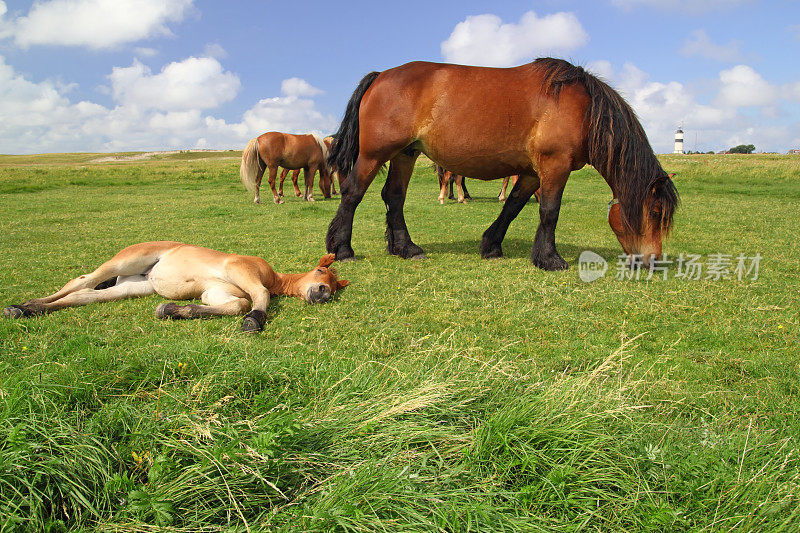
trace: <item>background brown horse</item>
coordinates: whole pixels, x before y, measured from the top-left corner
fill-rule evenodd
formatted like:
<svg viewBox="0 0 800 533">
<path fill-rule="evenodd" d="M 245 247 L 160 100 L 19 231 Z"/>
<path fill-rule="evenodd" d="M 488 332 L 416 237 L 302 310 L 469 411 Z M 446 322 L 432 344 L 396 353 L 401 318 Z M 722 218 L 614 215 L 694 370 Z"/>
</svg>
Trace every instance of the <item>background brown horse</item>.
<svg viewBox="0 0 800 533">
<path fill-rule="evenodd" d="M 275 132 L 267 132 L 249 142 L 242 155 L 240 175 L 242 182 L 248 190 L 254 193 L 254 203 L 260 203 L 260 188 L 263 175 L 269 168 L 269 183 L 273 193 L 273 199 L 276 204 L 283 203 L 282 195 L 276 189 L 276 180 L 279 166 L 290 170 L 304 169 L 305 187 L 304 199 L 313 203 L 313 186 L 316 172 L 320 171 L 320 188 L 325 198 L 330 198 L 330 179 L 327 162 L 328 148 L 322 138 L 314 134 L 298 135 Z"/>
<path fill-rule="evenodd" d="M 661 253 L 662 238 L 670 229 L 678 199 L 675 186 L 660 165 L 633 110 L 614 89 L 582 69 L 562 60 L 545 58 L 515 68 L 492 68 L 416 62 L 365 76 L 352 95 L 328 159 L 336 170 L 347 175 L 342 184 L 342 202 L 327 231 L 326 246 L 340 260 L 354 257 L 351 242 L 354 211 L 380 168 L 389 160 L 390 165 L 382 196 L 387 208 L 387 252 L 406 258 L 425 257 L 422 249 L 411 241 L 403 214 L 406 191 L 418 155 L 423 152 L 435 162 L 458 174 L 494 179 L 516 174 L 520 176 L 498 218 L 484 233 L 480 247 L 482 257 L 501 257 L 501 244 L 508 227 L 537 188 L 541 187 L 540 219 L 530 259 L 538 267 L 548 270 L 568 268 L 555 246 L 555 232 L 563 191 L 570 173 L 590 163 L 602 174 L 618 201 L 625 231 L 623 248 L 630 254 L 643 254 L 645 264 Z"/>
</svg>

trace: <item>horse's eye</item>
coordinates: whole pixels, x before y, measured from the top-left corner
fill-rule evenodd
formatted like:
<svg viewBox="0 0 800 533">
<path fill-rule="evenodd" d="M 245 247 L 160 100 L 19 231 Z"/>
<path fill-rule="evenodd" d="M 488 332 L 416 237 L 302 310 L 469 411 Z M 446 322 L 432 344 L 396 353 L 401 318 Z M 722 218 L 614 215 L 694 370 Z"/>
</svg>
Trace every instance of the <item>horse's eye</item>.
<svg viewBox="0 0 800 533">
<path fill-rule="evenodd" d="M 319 273 L 324 273 L 324 270 L 322 268 L 318 268 L 317 271 Z"/>
</svg>

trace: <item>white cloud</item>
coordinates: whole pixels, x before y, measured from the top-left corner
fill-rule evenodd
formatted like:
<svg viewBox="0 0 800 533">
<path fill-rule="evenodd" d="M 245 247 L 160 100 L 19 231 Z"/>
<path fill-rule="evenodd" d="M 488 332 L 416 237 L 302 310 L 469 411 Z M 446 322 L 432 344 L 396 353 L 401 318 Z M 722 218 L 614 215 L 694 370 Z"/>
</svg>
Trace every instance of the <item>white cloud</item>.
<svg viewBox="0 0 800 533">
<path fill-rule="evenodd" d="M 210 43 L 205 46 L 203 55 L 207 57 L 211 57 L 220 60 L 225 59 L 228 55 L 222 46 L 217 43 Z"/>
<path fill-rule="evenodd" d="M 779 104 L 779 89 L 768 82 L 752 68 L 746 65 L 738 65 L 730 69 L 721 71 L 719 77 L 722 84 L 718 97 L 720 105 L 735 107 L 756 106 L 773 106 Z"/>
<path fill-rule="evenodd" d="M 441 45 L 441 52 L 444 59 L 449 62 L 476 65 L 505 67 L 527 62 L 541 55 L 558 55 L 565 54 L 582 46 L 588 42 L 588 35 L 574 14 L 563 12 L 538 17 L 532 10 L 523 15 L 518 23 L 503 23 L 499 16 L 491 14 L 485 14 L 469 17 L 457 24 L 450 36 Z"/>
<path fill-rule="evenodd" d="M 145 47 L 135 47 L 134 50 L 134 54 L 138 57 L 153 57 L 159 54 L 159 52 L 157 49 Z"/>
<path fill-rule="evenodd" d="M 152 37 L 172 34 L 166 24 L 181 21 L 191 7 L 194 0 L 50 0 L 34 2 L 28 14 L 9 22 L 15 43 L 22 47 L 37 45 L 83 46 L 95 49 L 103 49 Z"/>
<path fill-rule="evenodd" d="M 24 153 L 177 149 L 194 148 L 235 148 L 244 146 L 249 139 L 265 131 L 276 130 L 292 133 L 330 133 L 338 124 L 335 117 L 321 113 L 312 98 L 286 94 L 261 100 L 243 113 L 238 121 L 230 122 L 206 113 L 235 93 L 232 82 L 217 61 L 209 58 L 192 58 L 168 65 L 158 74 L 153 75 L 146 67 L 136 62 L 130 67 L 115 70 L 111 75 L 113 108 L 86 101 L 74 103 L 66 96 L 72 87 L 50 80 L 34 82 L 19 74 L 0 55 L 0 153 Z M 288 86 L 304 86 L 296 80 Z"/>
<path fill-rule="evenodd" d="M 691 36 L 687 39 L 684 45 L 680 50 L 680 53 L 687 56 L 697 56 L 723 62 L 735 62 L 742 59 L 742 54 L 740 50 L 740 43 L 737 41 L 731 41 L 724 45 L 719 45 L 713 42 L 704 30 L 700 29 L 692 32 Z"/>
<path fill-rule="evenodd" d="M 315 96 L 323 93 L 323 91 L 310 85 L 308 82 L 300 78 L 294 77 L 282 81 L 281 86 L 281 92 L 287 96 Z"/>
<path fill-rule="evenodd" d="M 215 59 L 207 57 L 192 57 L 166 65 L 159 74 L 153 75 L 148 67 L 137 60 L 129 67 L 115 67 L 110 76 L 113 98 L 124 105 L 163 110 L 209 109 L 231 100 L 236 96 L 241 84 L 237 76 L 229 72 L 224 72 L 221 64 Z"/>
</svg>

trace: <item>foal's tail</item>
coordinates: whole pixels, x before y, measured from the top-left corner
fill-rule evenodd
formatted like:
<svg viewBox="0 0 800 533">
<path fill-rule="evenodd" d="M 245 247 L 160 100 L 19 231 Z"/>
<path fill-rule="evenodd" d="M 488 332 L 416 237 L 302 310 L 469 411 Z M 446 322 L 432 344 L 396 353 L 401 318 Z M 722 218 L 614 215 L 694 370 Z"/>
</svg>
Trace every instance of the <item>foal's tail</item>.
<svg viewBox="0 0 800 533">
<path fill-rule="evenodd" d="M 242 154 L 242 159 L 240 167 L 240 177 L 243 184 L 249 191 L 255 193 L 258 189 L 256 181 L 257 176 L 260 169 L 260 164 L 258 150 L 258 143 L 257 138 L 253 138 L 248 143 Z"/>
<path fill-rule="evenodd" d="M 354 165 L 359 153 L 359 109 L 361 101 L 365 93 L 381 72 L 371 72 L 363 78 L 353 93 L 347 105 L 344 117 L 338 131 L 335 135 L 328 158 L 328 163 L 332 170 L 347 178 Z"/>
</svg>

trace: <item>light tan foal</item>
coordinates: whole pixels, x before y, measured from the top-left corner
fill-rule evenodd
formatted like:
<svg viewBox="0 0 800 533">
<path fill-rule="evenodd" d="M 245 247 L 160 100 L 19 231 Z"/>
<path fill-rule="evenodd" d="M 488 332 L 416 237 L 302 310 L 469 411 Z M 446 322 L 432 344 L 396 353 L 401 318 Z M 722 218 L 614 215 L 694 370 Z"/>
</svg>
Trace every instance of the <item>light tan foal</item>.
<svg viewBox="0 0 800 533">
<path fill-rule="evenodd" d="M 326 302 L 338 290 L 349 284 L 348 280 L 339 280 L 335 271 L 328 268 L 334 261 L 334 254 L 323 255 L 316 268 L 306 273 L 292 274 L 276 273 L 263 258 L 230 254 L 198 246 L 169 241 L 136 243 L 124 249 L 92 272 L 69 281 L 61 290 L 47 297 L 30 300 L 4 309 L 4 315 L 12 319 L 48 313 L 63 308 L 144 296 L 156 293 L 166 298 L 178 300 L 200 299 L 203 304 L 178 305 L 174 303 L 161 303 L 156 310 L 156 317 L 165 319 L 196 318 L 215 316 L 247 314 L 242 323 L 242 331 L 261 331 L 266 323 L 266 309 L 273 295 L 286 295 L 298 297 L 310 303 Z"/>
</svg>

